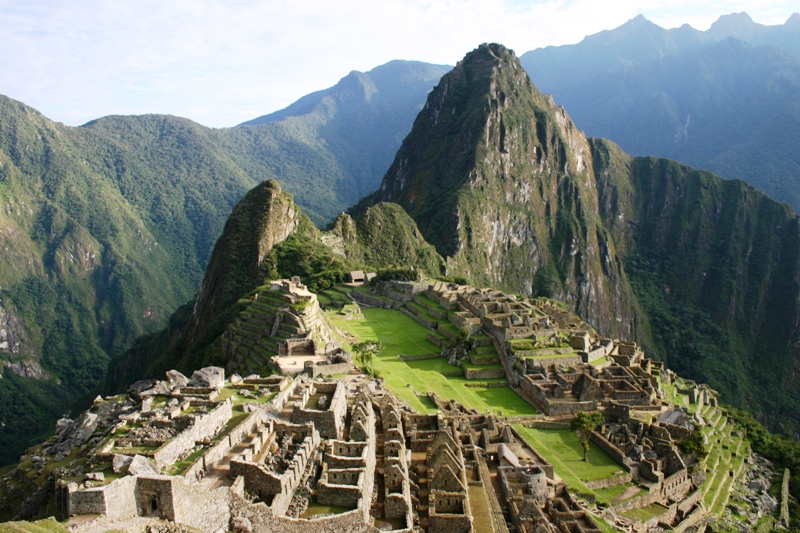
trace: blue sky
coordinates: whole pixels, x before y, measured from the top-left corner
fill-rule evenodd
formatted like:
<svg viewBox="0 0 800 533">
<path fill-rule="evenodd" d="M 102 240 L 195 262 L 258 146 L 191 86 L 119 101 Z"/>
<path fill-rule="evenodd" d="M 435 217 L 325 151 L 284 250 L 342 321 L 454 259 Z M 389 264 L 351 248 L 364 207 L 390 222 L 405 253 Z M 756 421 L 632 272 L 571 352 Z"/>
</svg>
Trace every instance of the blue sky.
<svg viewBox="0 0 800 533">
<path fill-rule="evenodd" d="M 757 23 L 782 24 L 793 12 L 800 11 L 800 0 L 449 0 L 297 0 L 292 2 L 271 0 L 0 0 L 0 50 L 6 52 L 0 73 L 0 93 L 22 101 L 55 120 L 74 126 L 108 114 L 167 113 L 187 117 L 207 126 L 226 127 L 284 107 L 304 94 L 331 86 L 351 70 L 368 70 L 393 59 L 411 59 L 452 65 L 481 42 L 499 42 L 521 53 L 541 46 L 576 43 L 589 34 L 616 27 L 639 14 L 668 29 L 686 23 L 704 31 L 722 14 L 746 11 Z"/>
</svg>

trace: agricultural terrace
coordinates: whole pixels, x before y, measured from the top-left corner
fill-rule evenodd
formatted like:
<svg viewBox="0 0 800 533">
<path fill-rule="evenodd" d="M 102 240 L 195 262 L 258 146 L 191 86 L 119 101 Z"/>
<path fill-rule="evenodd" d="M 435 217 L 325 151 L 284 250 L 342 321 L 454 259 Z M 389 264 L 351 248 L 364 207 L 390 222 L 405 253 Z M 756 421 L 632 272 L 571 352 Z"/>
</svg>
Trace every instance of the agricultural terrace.
<svg viewBox="0 0 800 533">
<path fill-rule="evenodd" d="M 622 495 L 630 485 L 620 485 L 607 489 L 593 490 L 586 487 L 586 482 L 609 478 L 623 473 L 622 467 L 592 442 L 588 453 L 589 462 L 583 462 L 583 448 L 580 440 L 576 433 L 569 429 L 534 429 L 525 427 L 520 424 L 513 425 L 531 446 L 541 454 L 552 464 L 556 474 L 572 489 L 581 494 L 594 494 L 598 501 L 607 503 Z"/>
<path fill-rule="evenodd" d="M 479 386 L 462 376 L 462 368 L 448 364 L 444 358 L 410 361 L 399 360 L 398 355 L 426 355 L 439 353 L 440 349 L 427 338 L 429 330 L 404 314 L 394 310 L 378 308 L 363 308 L 364 320 L 347 320 L 341 315 L 329 312 L 328 317 L 333 324 L 352 336 L 350 343 L 372 340 L 379 340 L 384 346 L 383 353 L 373 361 L 373 366 L 383 377 L 387 388 L 406 401 L 415 409 L 423 413 L 434 413 L 436 408 L 425 396 L 428 391 L 433 391 L 445 400 L 454 399 L 469 408 L 506 415 L 530 415 L 537 414 L 536 410 L 507 386 L 497 387 Z M 503 380 L 479 380 L 483 384 Z M 445 373 L 460 374 L 457 376 L 443 375 Z M 415 391 L 421 394 L 421 398 L 416 395 Z"/>
</svg>

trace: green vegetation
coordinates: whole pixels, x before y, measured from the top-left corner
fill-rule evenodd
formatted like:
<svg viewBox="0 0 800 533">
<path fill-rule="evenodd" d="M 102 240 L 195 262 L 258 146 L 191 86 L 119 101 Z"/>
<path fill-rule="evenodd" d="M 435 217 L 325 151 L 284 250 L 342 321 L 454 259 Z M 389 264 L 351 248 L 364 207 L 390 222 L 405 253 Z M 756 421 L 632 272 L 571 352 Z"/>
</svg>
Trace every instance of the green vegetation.
<svg viewBox="0 0 800 533">
<path fill-rule="evenodd" d="M 622 514 L 635 520 L 639 520 L 644 522 L 662 514 L 667 511 L 667 508 L 660 504 L 655 503 L 645 507 L 632 509 Z"/>
<path fill-rule="evenodd" d="M 583 461 L 588 462 L 588 453 L 590 449 L 589 440 L 591 433 L 596 427 L 604 422 L 604 417 L 602 413 L 598 411 L 590 412 L 578 411 L 570 424 L 570 428 L 577 433 L 580 439 L 583 450 Z"/>
<path fill-rule="evenodd" d="M 374 369 L 385 379 L 386 387 L 418 411 L 425 413 L 435 412 L 436 408 L 425 397 L 428 391 L 433 391 L 445 400 L 454 399 L 467 407 L 487 412 L 522 415 L 536 414 L 536 410 L 508 387 L 465 387 L 470 382 L 463 377 L 446 377 L 442 373 L 459 372 L 461 368 L 450 365 L 442 358 L 413 361 L 401 361 L 396 355 L 425 355 L 439 353 L 439 348 L 427 339 L 428 330 L 407 316 L 395 310 L 374 308 L 367 308 L 363 310 L 364 320 L 348 321 L 333 314 L 327 316 L 337 326 L 353 336 L 353 343 L 368 340 L 379 340 L 384 346 L 383 352 L 373 360 Z"/>
<path fill-rule="evenodd" d="M 0 533 L 68 533 L 68 530 L 51 517 L 46 519 L 32 522 L 7 522 L 0 524 Z"/>
<path fill-rule="evenodd" d="M 597 446 L 589 442 L 588 461 L 583 461 L 583 446 L 581 440 L 572 429 L 535 429 L 527 428 L 519 424 L 513 425 L 533 448 L 544 456 L 553 466 L 557 475 L 563 479 L 568 486 L 579 493 L 593 494 L 584 482 L 607 478 L 622 472 L 622 467 L 615 462 Z"/>
<path fill-rule="evenodd" d="M 380 355 L 383 350 L 383 345 L 379 340 L 369 339 L 352 345 L 353 353 L 361 363 L 363 371 L 369 375 L 375 375 L 376 373 L 373 366 L 373 362 Z"/>
</svg>

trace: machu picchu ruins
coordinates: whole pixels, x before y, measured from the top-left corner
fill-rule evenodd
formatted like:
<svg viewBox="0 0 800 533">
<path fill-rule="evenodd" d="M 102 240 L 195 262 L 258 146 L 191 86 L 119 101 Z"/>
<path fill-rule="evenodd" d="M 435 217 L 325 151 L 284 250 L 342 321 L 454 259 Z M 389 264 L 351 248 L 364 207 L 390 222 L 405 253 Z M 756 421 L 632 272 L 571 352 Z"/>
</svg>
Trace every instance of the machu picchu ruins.
<svg viewBox="0 0 800 533">
<path fill-rule="evenodd" d="M 764 461 L 752 455 L 743 436 L 730 425 L 715 390 L 684 380 L 649 358 L 635 343 L 605 338 L 556 303 L 445 282 L 354 282 L 316 295 L 297 280 L 275 280 L 256 293 L 222 339 L 223 349 L 232 356 L 228 368 L 205 367 L 187 377 L 173 369 L 162 379 L 139 380 L 123 395 L 96 398 L 91 408 L 75 420 L 60 420 L 54 437 L 22 456 L 18 467 L 6 475 L 0 508 L 22 519 L 55 514 L 75 533 L 106 530 L 158 531 L 159 524 L 173 524 L 188 531 L 280 532 L 351 532 L 508 533 L 632 531 L 701 531 L 727 507 L 732 486 L 764 475 Z M 344 326 L 365 323 L 369 310 L 378 308 L 410 318 L 424 330 L 421 337 L 437 351 L 415 355 L 398 353 L 395 359 L 407 365 L 444 364 L 442 375 L 473 391 L 508 391 L 530 410 L 487 413 L 448 397 L 444 390 L 399 389 L 348 350 L 354 339 Z M 572 479 L 563 464 L 581 459 L 578 452 L 557 453 L 536 435 L 575 439 L 570 423 L 580 412 L 601 412 L 604 420 L 588 434 L 589 446 L 604 458 L 604 473 L 595 479 Z M 775 501 L 754 504 L 762 511 L 773 509 Z M 408 397 L 427 407 L 423 412 L 409 404 Z"/>
</svg>

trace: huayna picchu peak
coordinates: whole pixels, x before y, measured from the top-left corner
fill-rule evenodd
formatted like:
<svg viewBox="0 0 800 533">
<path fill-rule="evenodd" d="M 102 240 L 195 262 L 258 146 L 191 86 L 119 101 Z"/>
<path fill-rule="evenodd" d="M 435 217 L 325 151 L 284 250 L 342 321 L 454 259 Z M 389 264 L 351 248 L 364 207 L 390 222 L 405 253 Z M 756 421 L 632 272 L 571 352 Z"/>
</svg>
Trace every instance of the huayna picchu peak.
<svg viewBox="0 0 800 533">
<path fill-rule="evenodd" d="M 58 421 L 55 435 L 24 452 L 19 464 L 0 471 L 0 519 L 32 519 L 58 515 L 73 533 L 118 530 L 147 532 L 232 531 L 460 533 L 757 530 L 789 525 L 790 481 L 800 475 L 800 444 L 769 433 L 741 408 L 769 426 L 790 431 L 800 428 L 800 389 L 796 387 L 800 337 L 800 220 L 788 205 L 776 202 L 740 180 L 728 180 L 663 159 L 630 156 L 609 140 L 587 138 L 550 96 L 539 92 L 512 51 L 498 44 L 483 44 L 465 56 L 432 90 L 377 190 L 320 230 L 274 179 L 263 179 L 235 205 L 212 251 L 196 296 L 173 313 L 165 330 L 143 336 L 113 359 L 89 411 Z M 202 144 L 211 134 L 181 120 L 151 119 Z M 77 228 L 75 241 L 92 242 Z"/>
</svg>

